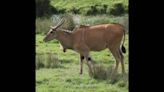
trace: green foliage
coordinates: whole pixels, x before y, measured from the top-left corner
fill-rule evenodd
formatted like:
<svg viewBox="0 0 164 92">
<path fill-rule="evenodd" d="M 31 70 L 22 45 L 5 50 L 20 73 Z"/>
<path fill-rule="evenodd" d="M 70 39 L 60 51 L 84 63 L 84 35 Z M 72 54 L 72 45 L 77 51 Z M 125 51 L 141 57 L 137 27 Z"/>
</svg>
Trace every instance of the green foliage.
<svg viewBox="0 0 164 92">
<path fill-rule="evenodd" d="M 42 16 L 50 17 L 50 15 L 55 14 L 61 14 L 70 13 L 75 14 L 90 15 L 105 14 L 116 15 L 121 15 L 127 13 L 128 13 L 128 0 L 97 0 L 91 1 L 93 0 L 35 0 L 36 2 L 36 16 L 39 17 L 44 17 Z"/>
<path fill-rule="evenodd" d="M 110 10 L 110 14 L 117 16 L 125 13 L 125 7 L 124 7 L 122 2 L 117 2 L 116 4 L 115 2 L 113 6 Z"/>
<path fill-rule="evenodd" d="M 85 15 L 91 15 L 92 12 L 91 7 L 88 7 L 80 9 L 80 14 Z"/>
<path fill-rule="evenodd" d="M 37 17 L 48 16 L 51 14 L 53 13 L 51 12 L 56 12 L 56 9 L 52 6 L 50 4 L 50 0 L 35 0 L 36 4 L 36 15 Z"/>
<path fill-rule="evenodd" d="M 91 0 L 52 0 L 51 3 L 51 5 L 55 7 L 59 14 L 60 13 L 67 13 L 80 14 L 87 15 L 104 14 L 109 14 L 109 10 L 110 12 L 110 14 L 115 15 L 121 14 L 128 13 L 128 0 L 93 0 L 95 1 Z M 126 12 L 123 11 L 125 10 Z"/>
<path fill-rule="evenodd" d="M 125 81 L 122 80 L 118 82 L 118 86 L 120 87 L 124 87 L 128 85 L 127 84 Z"/>
<path fill-rule="evenodd" d="M 94 4 L 96 5 L 93 5 L 80 9 L 80 14 L 86 15 L 90 15 L 101 14 L 106 14 L 107 5 L 106 4 L 100 5 Z"/>
</svg>

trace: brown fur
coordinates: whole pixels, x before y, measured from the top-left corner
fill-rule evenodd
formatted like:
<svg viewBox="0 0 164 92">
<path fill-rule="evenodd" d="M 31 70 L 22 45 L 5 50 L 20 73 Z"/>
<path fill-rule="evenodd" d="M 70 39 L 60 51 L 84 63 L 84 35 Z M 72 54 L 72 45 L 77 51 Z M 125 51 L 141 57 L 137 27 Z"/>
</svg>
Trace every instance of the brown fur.
<svg viewBox="0 0 164 92">
<path fill-rule="evenodd" d="M 119 24 L 102 24 L 100 25 L 90 26 L 80 25 L 80 27 L 76 27 L 76 28 L 73 33 L 67 33 L 63 31 L 56 29 L 53 35 L 49 32 L 45 38 L 44 37 L 44 41 L 52 40 L 53 39 L 57 39 L 62 45 L 64 49 L 71 49 L 79 53 L 81 57 L 84 56 L 82 57 L 88 58 L 89 56 L 89 52 L 92 51 L 100 51 L 105 49 L 108 48 L 111 52 L 116 60 L 116 64 L 115 71 L 113 72 L 117 71 L 119 63 L 121 62 L 122 68 L 122 72 L 125 73 L 123 58 L 122 52 L 120 48 L 122 39 L 125 34 L 125 30 L 124 27 Z M 87 60 L 88 62 L 88 66 L 91 72 L 93 73 L 92 68 L 93 68 L 91 60 Z M 82 74 L 82 66 L 83 60 L 81 60 L 80 67 L 81 65 L 80 74 Z M 51 29 L 50 31 L 52 31 Z"/>
</svg>

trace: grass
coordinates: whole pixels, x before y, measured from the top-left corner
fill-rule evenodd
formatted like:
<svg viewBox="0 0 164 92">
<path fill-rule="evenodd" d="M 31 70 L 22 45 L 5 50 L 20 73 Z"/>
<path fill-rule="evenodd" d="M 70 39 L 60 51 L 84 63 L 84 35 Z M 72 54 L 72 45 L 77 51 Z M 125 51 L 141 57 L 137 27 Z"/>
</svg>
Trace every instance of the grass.
<svg viewBox="0 0 164 92">
<path fill-rule="evenodd" d="M 127 83 L 123 82 L 125 81 L 120 81 L 114 84 L 110 83 L 109 83 L 105 80 L 100 80 L 94 79 L 88 76 L 88 72 L 87 71 L 88 67 L 86 66 L 84 66 L 84 71 L 83 75 L 79 75 L 79 65 L 72 63 L 68 63 L 70 64 L 64 64 L 65 68 L 61 68 L 47 69 L 43 68 L 43 69 L 36 70 L 36 92 L 128 92 Z"/>
<path fill-rule="evenodd" d="M 105 15 L 98 15 L 96 16 L 82 16 L 80 20 L 80 24 L 82 24 L 87 25 L 85 24 L 94 25 L 98 24 L 111 23 L 119 23 L 126 27 L 128 30 L 128 15 L 126 15 L 118 17 Z"/>
<path fill-rule="evenodd" d="M 58 57 L 59 56 L 55 53 L 36 53 L 36 69 L 43 68 L 44 67 L 49 68 L 53 68 L 60 67 L 60 63 L 62 62 L 59 62 Z"/>
<path fill-rule="evenodd" d="M 36 21 L 36 30 L 37 28 L 36 34 L 41 34 L 41 33 L 45 34 L 48 29 L 49 31 L 50 25 L 54 25 L 53 22 L 46 18 L 37 18 Z"/>
</svg>

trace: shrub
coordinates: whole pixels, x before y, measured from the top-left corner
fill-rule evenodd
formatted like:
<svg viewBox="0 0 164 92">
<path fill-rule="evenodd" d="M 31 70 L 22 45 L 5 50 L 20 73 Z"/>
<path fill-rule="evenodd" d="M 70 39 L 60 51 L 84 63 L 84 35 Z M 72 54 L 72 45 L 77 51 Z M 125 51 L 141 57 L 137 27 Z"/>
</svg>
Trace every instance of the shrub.
<svg viewBox="0 0 164 92">
<path fill-rule="evenodd" d="M 93 15 L 97 14 L 95 15 L 100 14 L 106 14 L 107 5 L 106 4 L 100 5 L 94 4 L 96 5 L 93 5 L 81 8 L 80 10 L 79 8 L 80 12 L 78 13 L 85 15 Z"/>
<path fill-rule="evenodd" d="M 36 15 L 37 17 L 48 16 L 54 12 L 58 12 L 57 11 L 54 7 L 50 5 L 50 0 L 35 0 L 36 2 Z"/>
<path fill-rule="evenodd" d="M 99 64 L 100 65 L 94 65 L 93 69 L 94 73 L 93 74 L 93 78 L 98 79 L 107 79 L 107 76 L 106 71 L 107 71 L 105 67 L 104 66 Z M 92 76 L 91 73 L 90 76 Z"/>
<path fill-rule="evenodd" d="M 45 67 L 47 68 L 51 68 L 58 67 L 59 63 L 58 59 L 57 54 L 49 53 L 47 53 L 45 63 Z"/>
<path fill-rule="evenodd" d="M 73 14 L 79 14 L 79 9 L 74 7 L 73 7 L 68 11 L 66 12 L 71 12 Z"/>
<path fill-rule="evenodd" d="M 85 15 L 91 15 L 93 12 L 91 7 L 88 7 L 80 9 L 80 14 Z"/>
<path fill-rule="evenodd" d="M 110 15 L 110 6 L 108 6 L 106 10 L 106 14 Z"/>
<path fill-rule="evenodd" d="M 44 59 L 42 54 L 38 54 L 37 56 L 36 54 L 36 69 L 43 68 L 44 66 L 43 59 Z"/>
<path fill-rule="evenodd" d="M 57 0 L 52 0 L 51 3 L 57 10 L 59 12 L 56 12 L 61 14 L 66 13 L 79 14 L 88 15 L 103 14 L 107 14 L 107 9 L 108 8 L 108 14 L 109 14 L 109 9 L 112 13 L 120 9 L 119 4 L 120 2 L 122 6 L 120 7 L 123 8 L 127 13 L 128 9 L 127 10 L 128 6 L 127 8 L 128 4 L 128 0 L 113 0 L 115 1 L 107 0 L 95 0 L 94 2 L 91 0 L 77 0 L 74 2 L 71 0 L 59 0 L 55 1 Z M 110 6 L 112 8 L 109 8 L 108 7 Z M 62 12 L 59 10 L 63 10 Z M 118 7 L 117 5 L 118 3 Z M 120 14 L 122 14 L 121 12 Z M 113 10 L 110 10 L 111 9 Z"/>
<path fill-rule="evenodd" d="M 124 87 L 128 85 L 127 84 L 125 81 L 121 80 L 118 82 L 118 86 L 120 87 Z"/>
<path fill-rule="evenodd" d="M 59 60 L 58 59 L 57 54 L 53 53 L 37 53 L 36 56 L 36 69 L 45 68 L 55 68 L 59 66 L 60 64 Z"/>
<path fill-rule="evenodd" d="M 110 8 L 110 14 L 117 16 L 122 14 L 125 13 L 125 9 L 124 8 L 123 3 L 119 2 L 115 3 L 114 3 L 113 7 Z"/>
<path fill-rule="evenodd" d="M 128 74 L 124 75 L 121 74 L 123 73 L 119 74 L 118 72 L 113 73 L 114 69 L 114 67 L 113 66 L 105 67 L 104 65 L 100 64 L 95 64 L 93 67 L 93 74 L 91 74 L 90 70 L 89 73 L 90 77 L 95 78 L 93 79 L 98 79 L 107 80 L 107 83 L 113 84 L 117 82 L 118 82 L 118 86 L 122 87 L 126 86 L 128 78 Z"/>
<path fill-rule="evenodd" d="M 106 8 L 102 5 L 96 7 L 97 11 L 96 13 L 99 14 L 105 14 L 106 12 Z"/>
</svg>

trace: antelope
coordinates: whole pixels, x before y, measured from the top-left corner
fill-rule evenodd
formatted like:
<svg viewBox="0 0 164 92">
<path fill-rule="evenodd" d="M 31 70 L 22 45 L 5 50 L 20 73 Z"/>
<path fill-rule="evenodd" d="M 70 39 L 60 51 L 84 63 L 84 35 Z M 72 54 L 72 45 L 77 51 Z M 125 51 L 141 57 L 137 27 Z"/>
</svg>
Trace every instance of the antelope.
<svg viewBox="0 0 164 92">
<path fill-rule="evenodd" d="M 73 29 L 75 30 L 71 32 L 67 32 L 60 28 L 60 26 L 64 23 L 64 19 L 60 19 L 62 20 L 55 26 L 51 26 L 50 30 L 49 31 L 43 40 L 45 42 L 47 42 L 54 39 L 58 40 L 63 48 L 63 51 L 66 51 L 66 49 L 71 49 L 75 51 L 80 54 L 80 74 L 84 73 L 83 72 L 83 63 L 84 59 L 86 59 L 89 70 L 92 74 L 94 73 L 92 69 L 93 69 L 93 61 L 91 57 L 90 56 L 90 51 L 100 51 L 105 49 L 109 49 L 114 57 L 116 62 L 115 69 L 114 67 L 114 71 L 115 73 L 118 69 L 119 63 L 121 63 L 122 69 L 122 73 L 125 74 L 124 62 L 124 58 L 123 53 L 126 53 L 126 50 L 124 46 L 125 36 L 126 29 L 121 25 L 119 24 L 101 24 L 92 26 L 88 26 L 82 25 Z M 121 45 L 121 41 L 123 40 L 123 42 Z"/>
</svg>

